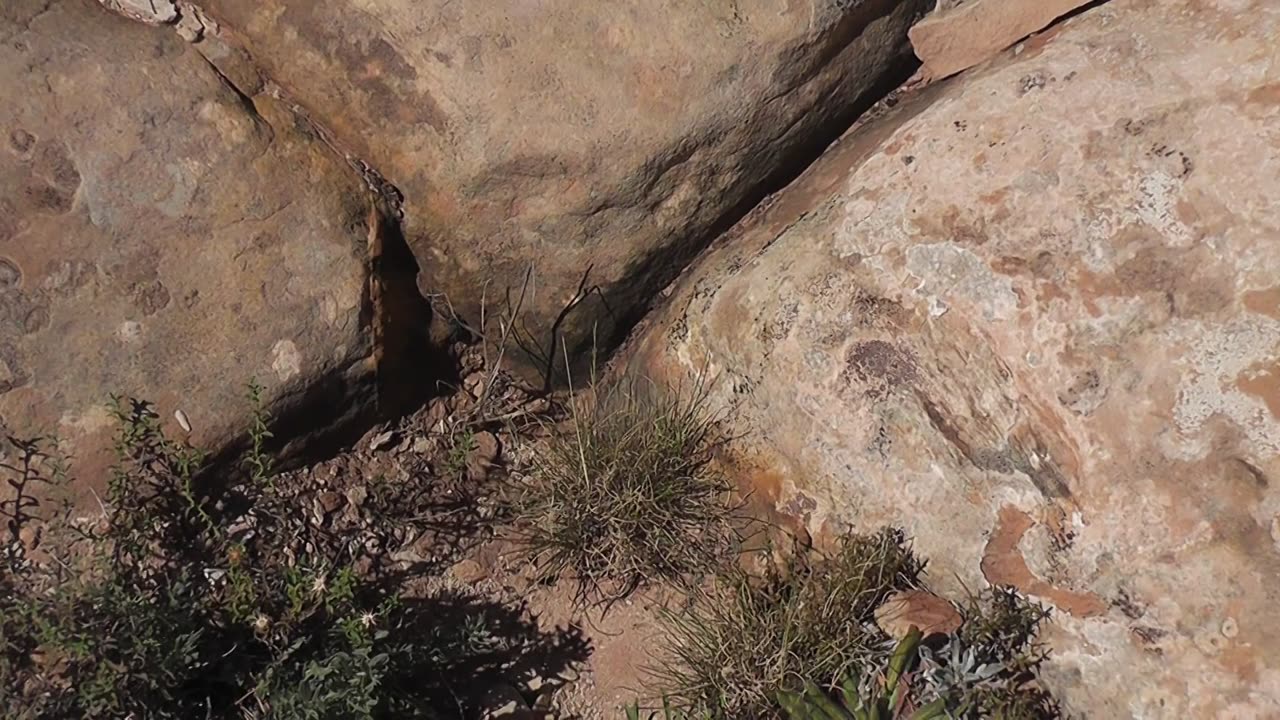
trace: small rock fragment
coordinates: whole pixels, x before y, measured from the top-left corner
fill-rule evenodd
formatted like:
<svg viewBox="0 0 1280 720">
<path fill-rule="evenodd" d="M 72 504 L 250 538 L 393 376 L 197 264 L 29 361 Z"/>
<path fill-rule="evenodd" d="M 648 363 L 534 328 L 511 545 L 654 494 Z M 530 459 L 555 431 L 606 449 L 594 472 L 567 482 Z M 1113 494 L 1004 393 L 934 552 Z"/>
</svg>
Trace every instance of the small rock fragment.
<svg viewBox="0 0 1280 720">
<path fill-rule="evenodd" d="M 478 352 L 476 352 L 469 348 L 462 350 L 462 355 L 460 359 L 460 366 L 463 373 L 468 374 L 476 372 L 482 369 L 485 365 L 483 356 Z"/>
<path fill-rule="evenodd" d="M 171 23 L 178 19 L 178 12 L 172 0 L 100 0 L 101 4 L 110 10 L 142 23 L 156 25 L 161 25 Z"/>
<path fill-rule="evenodd" d="M 355 571 L 359 577 L 366 577 L 372 572 L 374 564 L 373 559 L 362 554 L 357 560 L 355 564 Z"/>
<path fill-rule="evenodd" d="M 934 634 L 950 634 L 959 628 L 962 623 L 962 618 L 951 602 L 921 589 L 896 593 L 889 597 L 875 612 L 876 623 L 886 634 L 896 639 L 901 639 L 907 635 L 912 627 L 917 627 L 925 637 Z"/>
<path fill-rule="evenodd" d="M 369 446 L 370 450 L 377 451 L 389 446 L 393 441 L 395 434 L 393 430 L 388 430 L 374 436 L 370 441 Z"/>
<path fill-rule="evenodd" d="M 325 515 L 331 514 L 342 507 L 347 499 L 341 494 L 334 491 L 324 491 L 317 496 L 317 500 L 320 508 Z"/>
<path fill-rule="evenodd" d="M 359 509 L 368 498 L 368 491 L 365 486 L 356 485 L 347 489 L 345 495 L 347 502 L 352 506 Z"/>
<path fill-rule="evenodd" d="M 555 704 L 557 687 L 554 683 L 548 682 L 544 682 L 542 686 L 543 689 L 538 693 L 533 706 L 535 710 L 551 711 Z"/>
<path fill-rule="evenodd" d="M 485 713 L 486 718 L 516 717 L 518 713 L 529 709 L 523 697 L 516 688 L 504 683 L 495 685 L 485 693 L 484 704 L 489 710 Z"/>
<path fill-rule="evenodd" d="M 412 548 L 404 549 L 394 552 L 389 555 L 389 560 L 394 563 L 399 563 L 412 566 L 427 562 L 430 558 L 424 555 Z"/>
<path fill-rule="evenodd" d="M 487 570 L 478 562 L 472 559 L 464 559 L 453 566 L 451 570 L 451 574 L 460 581 L 469 584 L 473 584 L 487 578 L 489 574 Z"/>
<path fill-rule="evenodd" d="M 310 510 L 311 524 L 317 527 L 323 526 L 326 521 L 326 517 L 320 504 L 318 498 L 314 498 Z"/>
<path fill-rule="evenodd" d="M 19 532 L 19 539 L 26 552 L 30 553 L 36 550 L 39 546 L 42 539 L 42 528 L 38 526 L 30 524 L 25 524 Z"/>
<path fill-rule="evenodd" d="M 447 408 L 451 414 L 461 414 L 472 408 L 475 402 L 475 398 L 469 392 L 457 392 L 450 396 L 447 402 Z"/>
<path fill-rule="evenodd" d="M 194 13 L 188 12 L 182 14 L 178 19 L 175 29 L 178 35 L 186 42 L 193 43 L 200 41 L 203 37 L 205 30 L 205 26 Z"/>
<path fill-rule="evenodd" d="M 468 478 L 474 482 L 479 482 L 486 477 L 490 468 L 496 463 L 500 449 L 498 439 L 492 432 L 482 431 L 473 436 L 471 449 L 466 458 L 466 466 Z"/>
<path fill-rule="evenodd" d="M 424 425 L 429 428 L 433 428 L 448 415 L 447 399 L 442 398 L 436 398 L 431 400 L 427 407 L 424 418 L 425 420 Z"/>
</svg>

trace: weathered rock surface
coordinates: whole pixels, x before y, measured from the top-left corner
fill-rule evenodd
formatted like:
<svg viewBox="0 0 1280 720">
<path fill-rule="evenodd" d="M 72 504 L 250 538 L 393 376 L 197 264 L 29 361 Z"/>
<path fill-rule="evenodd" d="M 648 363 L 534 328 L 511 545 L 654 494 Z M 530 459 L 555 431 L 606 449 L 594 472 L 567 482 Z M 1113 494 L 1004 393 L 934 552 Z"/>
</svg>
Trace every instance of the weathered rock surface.
<svg viewBox="0 0 1280 720">
<path fill-rule="evenodd" d="M 737 461 L 758 494 L 805 522 L 816 538 L 846 526 L 902 525 L 912 533 L 938 587 L 949 594 L 990 581 L 1013 584 L 1055 607 L 1049 679 L 1071 710 L 1101 718 L 1280 717 L 1280 203 L 1280 6 L 1266 2 L 1211 3 L 1194 0 L 1116 0 L 1075 17 L 1000 60 L 903 103 L 887 119 L 848 136 L 770 207 L 736 229 L 672 288 L 670 303 L 634 342 L 632 366 L 672 381 L 703 370 L 715 378 L 713 399 L 735 426 Z"/>
<path fill-rule="evenodd" d="M 203 0 L 202 7 L 290 94 L 356 156 L 370 164 L 404 193 L 404 231 L 423 271 L 419 284 L 425 293 L 443 293 L 469 322 L 477 322 L 482 297 L 492 319 L 518 296 L 530 266 L 534 276 L 521 313 L 536 343 L 549 348 L 551 326 L 585 280 L 587 290 L 597 287 L 561 326 L 571 348 L 590 346 L 595 322 L 602 342 L 667 283 L 722 222 L 815 140 L 849 117 L 860 95 L 883 79 L 893 62 L 909 54 L 904 35 L 926 0 L 673 2 L 378 0 L 354 5 L 344 0 Z"/>
<path fill-rule="evenodd" d="M 909 34 L 914 51 L 923 64 L 924 75 L 930 79 L 943 79 L 985 61 L 1029 35 L 1046 27 L 1056 19 L 1086 4 L 1089 0 L 963 0 L 959 2 L 940 3 L 937 9 L 911 28 Z"/>
<path fill-rule="evenodd" d="M 247 428 L 246 384 L 254 377 L 265 386 L 269 410 L 286 416 L 295 409 L 313 411 L 297 442 L 368 411 L 374 399 L 369 265 L 370 199 L 359 177 L 280 105 L 268 98 L 244 99 L 171 30 L 140 26 L 85 0 L 5 0 L 0 12 L 0 204 L 0 427 L 17 433 L 52 432 L 68 443 L 81 478 L 100 478 L 113 426 L 105 404 L 111 392 L 151 399 L 173 433 L 184 435 L 172 413 L 181 409 L 198 444 L 216 448 Z"/>
</svg>

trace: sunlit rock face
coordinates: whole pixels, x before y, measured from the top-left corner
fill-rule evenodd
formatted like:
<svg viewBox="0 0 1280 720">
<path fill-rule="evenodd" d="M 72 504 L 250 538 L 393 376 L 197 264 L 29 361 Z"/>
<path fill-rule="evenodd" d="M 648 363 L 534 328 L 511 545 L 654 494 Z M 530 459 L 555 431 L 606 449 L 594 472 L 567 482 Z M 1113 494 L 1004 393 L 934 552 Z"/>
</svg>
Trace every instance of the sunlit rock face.
<svg viewBox="0 0 1280 720">
<path fill-rule="evenodd" d="M 1280 710 L 1280 202 L 1280 7 L 1274 3 L 1184 0 L 1117 0 L 1085 12 L 987 65 L 925 91 L 883 120 L 850 134 L 797 183 L 730 233 L 673 286 L 667 306 L 633 339 L 628 358 L 633 368 L 674 382 L 702 372 L 714 378 L 713 400 L 734 429 L 733 459 L 744 471 L 744 484 L 820 538 L 843 528 L 895 524 L 910 530 L 937 586 L 954 595 L 990 583 L 1013 584 L 1054 608 L 1048 678 L 1069 709 L 1098 717 L 1275 717 Z"/>
</svg>

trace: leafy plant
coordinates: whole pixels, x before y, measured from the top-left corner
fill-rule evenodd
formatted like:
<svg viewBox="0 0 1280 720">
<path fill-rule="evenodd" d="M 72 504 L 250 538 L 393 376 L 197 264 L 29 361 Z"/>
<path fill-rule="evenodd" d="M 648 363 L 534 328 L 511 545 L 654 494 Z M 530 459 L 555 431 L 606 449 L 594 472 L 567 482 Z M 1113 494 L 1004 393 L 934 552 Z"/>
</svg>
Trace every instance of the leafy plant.
<svg viewBox="0 0 1280 720">
<path fill-rule="evenodd" d="M 552 434 L 535 455 L 529 480 L 516 504 L 528 551 L 550 577 L 566 576 L 578 581 L 580 601 L 599 596 L 609 603 L 626 596 L 644 583 L 677 581 L 716 569 L 731 552 L 734 542 L 729 483 L 710 464 L 712 448 L 717 439 L 717 424 L 708 411 L 706 389 L 700 385 L 691 392 L 670 391 L 645 383 L 629 382 L 605 391 L 592 402 L 578 395 L 572 399 L 566 430 Z"/>
<path fill-rule="evenodd" d="M 251 379 L 248 385 L 247 398 L 251 408 L 251 415 L 249 431 L 250 447 L 245 456 L 244 462 L 250 473 L 249 482 L 260 485 L 267 485 L 274 482 L 275 475 L 270 457 L 266 454 L 266 443 L 274 436 L 269 427 L 269 417 L 266 411 L 262 394 L 264 389 L 255 379 Z"/>
<path fill-rule="evenodd" d="M 908 708 L 910 689 L 905 677 L 917 660 L 916 653 L 922 638 L 920 631 L 913 627 L 911 632 L 897 643 L 888 661 L 887 667 L 883 674 L 864 678 L 860 684 L 846 678 L 839 686 L 840 700 L 839 704 L 811 682 L 806 682 L 803 692 L 780 690 L 776 698 L 791 720 L 890 720 L 898 717 L 904 720 L 931 720 L 944 717 L 946 709 L 945 700 L 937 699 L 920 707 Z"/>
<path fill-rule="evenodd" d="M 204 539 L 215 528 L 194 490 L 192 479 L 200 460 L 199 453 L 166 441 L 147 405 L 113 398 L 112 410 L 121 421 L 116 440 L 118 461 L 110 479 L 108 501 L 98 527 L 54 526 L 78 552 L 50 567 L 33 564 L 22 546 L 12 550 L 23 562 L 8 566 L 4 583 L 9 590 L 0 608 L 4 655 L 0 685 L 17 717 L 120 717 L 135 709 L 161 708 L 150 715 L 165 718 L 164 708 L 194 708 L 204 701 L 198 688 L 207 680 L 215 685 L 217 673 L 210 671 L 223 648 L 207 641 L 208 607 L 198 600 L 203 580 L 195 568 L 210 546 Z M 66 479 L 55 465 L 53 483 Z M 37 520 L 28 515 L 19 524 Z M 188 562 L 165 562 L 170 557 Z"/>
<path fill-rule="evenodd" d="M 964 613 L 966 622 L 939 649 L 921 648 L 921 681 L 929 693 L 946 699 L 949 714 L 955 718 L 998 718 L 1034 720 L 1059 717 L 1060 712 L 1051 695 L 1038 681 L 1038 670 L 1048 653 L 1036 640 L 1040 625 L 1049 617 L 1049 612 L 1010 587 L 998 586 L 970 598 Z"/>
<path fill-rule="evenodd" d="M 961 695 L 968 692 L 970 688 L 989 682 L 998 676 L 1004 669 L 1002 664 L 980 663 L 973 647 L 967 647 L 960 638 L 952 636 L 936 655 L 927 648 L 922 648 L 921 652 L 925 667 L 923 675 L 926 685 L 936 694 L 943 697 Z"/>
<path fill-rule="evenodd" d="M 475 448 L 476 441 L 474 431 L 468 428 L 463 431 L 449 451 L 445 465 L 446 474 L 451 477 L 458 477 L 466 470 L 468 457 Z"/>
</svg>

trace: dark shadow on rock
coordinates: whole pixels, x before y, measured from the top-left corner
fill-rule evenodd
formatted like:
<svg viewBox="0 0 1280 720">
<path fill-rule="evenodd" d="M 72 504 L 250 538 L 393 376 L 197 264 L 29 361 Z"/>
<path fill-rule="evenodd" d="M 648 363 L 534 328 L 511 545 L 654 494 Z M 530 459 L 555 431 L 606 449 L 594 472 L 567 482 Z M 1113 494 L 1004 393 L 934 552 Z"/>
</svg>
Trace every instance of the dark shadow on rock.
<svg viewBox="0 0 1280 720">
<path fill-rule="evenodd" d="M 348 376 L 339 369 L 318 378 L 298 391 L 275 399 L 268 408 L 271 437 L 265 442 L 264 453 L 273 459 L 273 468 L 278 471 L 290 470 L 304 465 L 329 459 L 355 443 L 378 419 L 375 379 L 371 375 Z M 243 474 L 243 462 L 252 443 L 247 430 L 208 457 L 196 480 L 214 494 L 234 483 Z M 352 377 L 356 377 L 360 386 L 354 388 Z"/>
<path fill-rule="evenodd" d="M 418 265 L 401 232 L 398 223 L 376 211 L 370 214 L 371 262 L 368 296 L 361 320 L 372 328 L 376 374 L 361 373 L 357 368 L 336 368 L 296 391 L 270 402 L 272 436 L 264 451 L 275 459 L 276 470 L 286 470 L 327 460 L 353 445 L 375 423 L 398 419 L 419 409 L 428 399 L 453 392 L 459 382 L 457 360 L 450 352 L 452 336 L 432 337 L 433 309 L 417 288 Z M 247 434 L 242 434 L 209 459 L 201 477 L 234 478 L 251 441 Z"/>
<path fill-rule="evenodd" d="M 561 338 L 550 339 L 558 350 L 563 343 L 574 362 L 570 364 L 575 381 L 588 375 L 593 362 L 620 346 L 632 329 L 659 301 L 662 290 L 715 241 L 747 216 L 767 198 L 792 183 L 867 112 L 905 83 L 921 65 L 905 46 L 903 53 L 883 75 L 878 83 L 855 97 L 844 100 L 829 98 L 827 116 L 811 132 L 780 138 L 768 151 L 781 157 L 774 171 L 754 182 L 740 201 L 726 211 L 704 231 L 641 258 L 622 275 L 628 282 L 597 288 L 576 307 L 573 314 L 585 318 L 601 318 L 598 327 L 569 318 L 564 324 Z M 834 58 L 852 46 L 867 26 L 866 17 L 889 12 L 892 5 L 888 0 L 867 3 L 866 12 L 846 19 L 827 47 L 812 49 L 826 58 Z M 562 358 L 554 363 L 554 385 L 563 387 L 565 366 Z M 595 302 L 590 312 L 583 312 Z"/>
<path fill-rule="evenodd" d="M 399 222 L 384 218 L 374 230 L 378 234 L 373 269 L 374 282 L 379 284 L 374 301 L 379 346 L 379 395 L 380 414 L 387 419 L 399 418 L 414 411 L 430 398 L 446 394 L 459 383 L 456 359 L 450 355 L 449 346 L 454 338 L 446 335 L 433 337 L 433 328 L 441 325 L 431 305 L 418 289 L 419 266 L 402 233 Z"/>
</svg>

